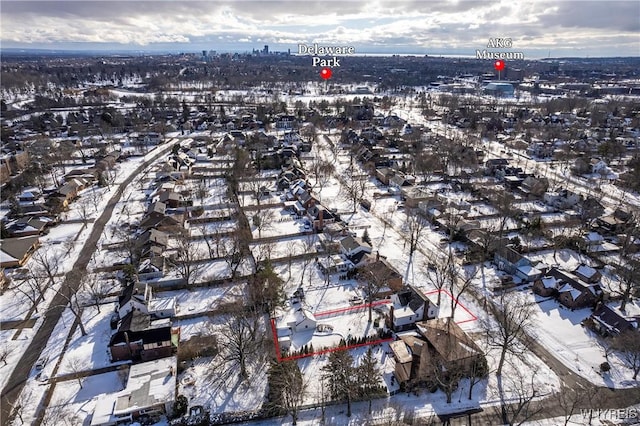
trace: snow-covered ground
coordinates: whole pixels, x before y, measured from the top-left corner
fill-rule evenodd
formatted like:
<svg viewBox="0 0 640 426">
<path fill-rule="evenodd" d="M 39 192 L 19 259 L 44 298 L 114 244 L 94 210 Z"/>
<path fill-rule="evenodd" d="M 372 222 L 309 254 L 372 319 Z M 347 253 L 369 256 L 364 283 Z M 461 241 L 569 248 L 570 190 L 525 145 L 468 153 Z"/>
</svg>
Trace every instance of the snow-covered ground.
<svg viewBox="0 0 640 426">
<path fill-rule="evenodd" d="M 61 375 L 83 371 L 93 370 L 113 365 L 110 359 L 108 346 L 113 332 L 110 327 L 110 319 L 116 308 L 116 304 L 110 304 L 100 305 L 100 313 L 94 306 L 86 307 L 82 314 L 83 322 L 87 335 L 82 336 L 79 326 L 76 330 L 65 353 L 57 373 Z"/>
<path fill-rule="evenodd" d="M 543 346 L 567 367 L 580 376 L 599 386 L 604 386 L 614 388 L 640 387 L 640 380 L 632 380 L 633 373 L 616 352 L 612 353 L 605 357 L 605 343 L 593 332 L 587 328 L 582 326 L 582 321 L 589 317 L 592 311 L 588 308 L 571 311 L 554 300 L 546 300 L 531 293 L 530 289 L 510 293 L 510 297 L 520 297 L 529 302 L 534 302 L 535 317 L 533 322 L 536 326 L 533 332 L 537 341 Z M 600 373 L 600 365 L 604 362 L 608 362 L 612 369 L 607 373 Z"/>
</svg>

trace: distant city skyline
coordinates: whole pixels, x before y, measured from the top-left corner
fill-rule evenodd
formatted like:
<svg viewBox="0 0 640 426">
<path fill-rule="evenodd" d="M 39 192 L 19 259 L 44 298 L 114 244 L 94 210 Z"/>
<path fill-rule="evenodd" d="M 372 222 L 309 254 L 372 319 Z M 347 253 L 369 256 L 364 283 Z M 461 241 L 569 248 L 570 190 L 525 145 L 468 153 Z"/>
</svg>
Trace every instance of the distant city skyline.
<svg viewBox="0 0 640 426">
<path fill-rule="evenodd" d="M 131 1 L 23 1 L 2 0 L 0 42 L 1 48 L 138 52 L 192 52 L 215 50 L 219 52 L 249 52 L 269 44 L 270 51 L 297 51 L 298 43 L 353 46 L 358 54 L 472 55 L 486 47 L 490 38 L 511 38 L 513 47 L 504 50 L 523 52 L 526 59 L 573 56 L 588 57 L 640 56 L 640 1 L 538 1 L 525 3 L 510 1 L 323 1 L 319 2 L 267 1 L 215 1 L 211 2 Z"/>
</svg>

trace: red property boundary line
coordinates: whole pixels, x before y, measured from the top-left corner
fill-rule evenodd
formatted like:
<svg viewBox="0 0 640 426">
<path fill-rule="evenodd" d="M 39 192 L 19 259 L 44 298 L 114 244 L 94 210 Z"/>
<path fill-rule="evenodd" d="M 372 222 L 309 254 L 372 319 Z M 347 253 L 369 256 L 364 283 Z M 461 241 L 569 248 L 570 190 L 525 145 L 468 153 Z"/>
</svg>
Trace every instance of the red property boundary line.
<svg viewBox="0 0 640 426">
<path fill-rule="evenodd" d="M 453 296 L 448 290 L 444 289 L 436 290 L 438 289 L 425 293 L 425 295 L 429 295 L 436 294 L 440 292 L 444 293 L 453 300 L 457 300 L 457 307 L 459 307 L 463 309 L 467 314 L 471 316 L 471 317 L 472 318 L 461 321 L 456 321 L 456 324 L 461 324 L 469 322 L 475 321 L 478 319 L 477 318 L 474 314 L 469 311 L 469 309 L 456 299 Z"/>
<path fill-rule="evenodd" d="M 394 337 L 383 339 L 379 339 L 374 341 L 330 348 L 306 354 L 302 354 L 286 357 L 282 357 L 279 345 L 276 326 L 275 322 L 275 318 L 271 318 L 271 325 L 275 346 L 277 362 L 301 359 L 317 355 L 321 355 L 333 352 L 352 349 L 360 347 L 373 345 L 393 341 Z M 357 310 L 368 309 L 370 305 L 372 307 L 391 303 L 389 300 L 381 300 L 368 304 L 360 305 L 332 310 L 325 311 L 314 314 L 315 318 Z M 471 318 L 455 323 L 459 324 L 476 321 L 477 317 L 468 310 L 468 308 L 458 301 L 457 306 L 462 308 Z M 425 293 L 426 296 L 443 292 L 453 300 L 453 295 L 446 289 L 435 290 Z"/>
</svg>

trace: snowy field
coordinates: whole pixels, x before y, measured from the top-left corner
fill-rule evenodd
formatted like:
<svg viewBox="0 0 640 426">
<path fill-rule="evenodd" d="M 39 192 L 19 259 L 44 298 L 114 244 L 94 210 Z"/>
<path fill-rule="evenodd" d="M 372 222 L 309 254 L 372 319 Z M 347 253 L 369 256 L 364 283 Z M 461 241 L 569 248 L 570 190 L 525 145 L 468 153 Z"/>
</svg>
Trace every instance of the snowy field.
<svg viewBox="0 0 640 426">
<path fill-rule="evenodd" d="M 57 373 L 61 375 L 83 371 L 93 370 L 121 363 L 112 364 L 110 358 L 108 346 L 112 335 L 114 331 L 110 327 L 110 319 L 116 308 L 116 304 L 106 304 L 100 306 L 100 312 L 93 306 L 84 308 L 82 315 L 83 322 L 87 335 L 82 337 L 80 327 L 77 328 L 65 353 Z"/>
<path fill-rule="evenodd" d="M 582 321 L 589 317 L 592 311 L 588 308 L 571 311 L 554 300 L 547 300 L 531 293 L 530 289 L 509 293 L 514 297 L 520 297 L 529 302 L 534 302 L 535 311 L 534 332 L 537 341 L 542 345 L 567 367 L 580 376 L 599 386 L 604 386 L 612 388 L 627 388 L 640 386 L 640 380 L 632 380 L 633 372 L 615 352 L 605 358 L 605 344 L 595 333 L 581 325 Z M 609 362 L 611 369 L 608 373 L 601 373 L 599 367 L 604 361 Z"/>
</svg>

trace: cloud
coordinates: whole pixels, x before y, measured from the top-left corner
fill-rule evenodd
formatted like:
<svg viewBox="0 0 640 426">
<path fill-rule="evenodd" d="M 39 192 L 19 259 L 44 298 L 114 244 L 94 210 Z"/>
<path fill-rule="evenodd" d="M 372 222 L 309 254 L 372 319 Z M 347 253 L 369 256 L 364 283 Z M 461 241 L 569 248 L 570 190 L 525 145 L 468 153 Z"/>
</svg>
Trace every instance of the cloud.
<svg viewBox="0 0 640 426">
<path fill-rule="evenodd" d="M 381 46 L 394 47 L 403 52 L 453 48 L 471 51 L 484 46 L 490 37 L 511 37 L 514 41 L 514 48 L 545 49 L 552 47 L 576 46 L 591 54 L 608 51 L 617 55 L 608 44 L 615 40 L 614 49 L 623 54 L 637 55 L 640 50 L 638 41 L 640 30 L 640 1 L 554 1 L 516 2 L 504 0 L 492 1 L 340 1 L 336 0 L 314 1 L 142 1 L 3 1 L 1 18 L 3 46 L 27 46 L 38 47 L 69 43 L 98 43 L 133 47 L 177 44 L 181 50 L 190 43 L 211 43 L 216 40 L 224 40 L 235 46 L 249 48 L 256 42 L 294 46 L 298 43 L 317 42 L 359 46 L 359 50 Z"/>
</svg>

